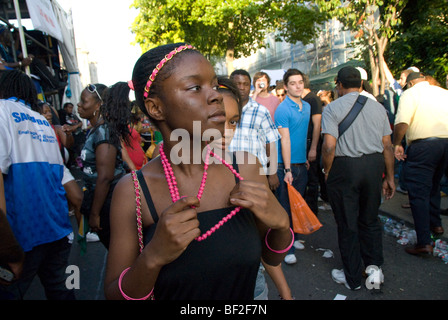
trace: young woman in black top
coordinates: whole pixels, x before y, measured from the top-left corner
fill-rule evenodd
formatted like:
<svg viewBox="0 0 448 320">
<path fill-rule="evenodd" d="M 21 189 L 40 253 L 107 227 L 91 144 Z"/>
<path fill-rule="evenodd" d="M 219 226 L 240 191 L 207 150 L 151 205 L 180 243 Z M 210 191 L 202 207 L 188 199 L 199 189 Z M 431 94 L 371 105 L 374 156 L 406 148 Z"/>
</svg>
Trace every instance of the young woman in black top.
<svg viewBox="0 0 448 320">
<path fill-rule="evenodd" d="M 143 167 L 137 174 L 141 192 L 142 238 L 140 245 L 136 220 L 135 178 L 132 174 L 122 178 L 116 187 L 111 206 L 111 237 L 105 281 L 105 294 L 108 299 L 135 299 L 210 300 L 214 299 L 243 300 L 253 299 L 255 281 L 261 256 L 267 263 L 278 265 L 293 242 L 287 214 L 269 189 L 266 177 L 259 175 L 260 163 L 246 152 L 235 156 L 240 160 L 226 165 L 206 150 L 209 141 L 201 141 L 207 130 L 216 130 L 221 136 L 224 132 L 225 115 L 222 96 L 218 91 L 218 81 L 212 66 L 206 58 L 192 47 L 185 44 L 170 44 L 153 49 L 145 53 L 137 62 L 134 68 L 132 83 L 138 105 L 158 128 L 163 136 L 162 154 Z M 171 138 L 171 134 L 188 133 L 188 141 Z"/>
</svg>

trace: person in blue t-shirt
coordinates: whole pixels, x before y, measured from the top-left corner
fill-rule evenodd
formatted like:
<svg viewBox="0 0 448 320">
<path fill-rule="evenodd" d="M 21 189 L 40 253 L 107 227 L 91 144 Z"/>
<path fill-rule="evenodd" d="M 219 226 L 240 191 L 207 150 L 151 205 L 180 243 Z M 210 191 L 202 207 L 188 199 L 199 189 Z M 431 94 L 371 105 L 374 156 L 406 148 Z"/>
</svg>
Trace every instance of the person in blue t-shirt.
<svg viewBox="0 0 448 320">
<path fill-rule="evenodd" d="M 286 98 L 277 108 L 275 114 L 275 123 L 281 136 L 280 142 L 278 145 L 278 165 L 277 174 L 279 178 L 280 184 L 277 190 L 277 196 L 284 209 L 288 212 L 291 221 L 291 215 L 289 199 L 286 183 L 291 184 L 304 197 L 307 181 L 307 135 L 310 118 L 311 109 L 310 104 L 300 98 L 304 89 L 304 76 L 302 72 L 296 69 L 289 69 L 284 75 L 283 79 L 287 94 Z M 294 245 L 285 257 L 285 262 L 289 264 L 294 264 L 297 260 L 294 254 L 294 249 L 303 247 L 296 237 Z"/>
<path fill-rule="evenodd" d="M 64 189 L 62 185 L 63 163 L 56 136 L 51 126 L 45 118 L 37 112 L 37 97 L 34 85 L 29 77 L 19 70 L 2 71 L 0 79 L 0 170 L 4 178 L 4 191 L 6 202 L 6 214 L 13 233 L 25 254 L 22 274 L 18 280 L 9 285 L 0 285 L 0 296 L 13 299 L 22 299 L 37 274 L 44 288 L 47 299 L 75 299 L 74 291 L 67 288 L 65 284 L 67 277 L 65 273 L 71 248 L 66 236 L 72 231 Z"/>
</svg>

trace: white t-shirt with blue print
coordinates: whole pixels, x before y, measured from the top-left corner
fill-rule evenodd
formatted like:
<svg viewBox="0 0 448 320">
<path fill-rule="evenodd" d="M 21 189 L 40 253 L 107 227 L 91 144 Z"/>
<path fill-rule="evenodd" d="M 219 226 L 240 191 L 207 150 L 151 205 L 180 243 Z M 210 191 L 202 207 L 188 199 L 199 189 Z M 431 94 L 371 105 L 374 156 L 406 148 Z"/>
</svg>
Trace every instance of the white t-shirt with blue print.
<svg viewBox="0 0 448 320">
<path fill-rule="evenodd" d="M 64 189 L 61 182 L 63 175 L 63 162 L 54 130 L 45 118 L 15 98 L 6 100 L 0 100 L 0 168 L 3 174 L 5 191 L 7 217 L 15 236 L 25 252 L 32 250 L 35 246 L 56 241 L 66 236 L 73 230 L 69 219 L 67 202 Z"/>
</svg>

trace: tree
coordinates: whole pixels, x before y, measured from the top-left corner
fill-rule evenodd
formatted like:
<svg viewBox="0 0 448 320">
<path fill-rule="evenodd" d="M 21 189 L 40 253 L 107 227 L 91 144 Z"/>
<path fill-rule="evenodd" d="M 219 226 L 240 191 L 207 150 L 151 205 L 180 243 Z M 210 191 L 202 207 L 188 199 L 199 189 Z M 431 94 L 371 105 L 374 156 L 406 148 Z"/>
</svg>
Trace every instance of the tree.
<svg viewBox="0 0 448 320">
<path fill-rule="evenodd" d="M 414 0 L 408 4 L 402 12 L 402 23 L 394 28 L 395 36 L 390 40 L 390 44 L 385 53 L 386 60 L 392 73 L 398 76 L 402 70 L 404 70 L 410 66 L 416 66 L 422 71 L 432 76 L 444 86 L 446 86 L 446 76 L 448 72 L 448 5 L 446 0 Z"/>
<path fill-rule="evenodd" d="M 271 0 L 258 1 L 246 0 L 135 0 L 133 6 L 140 10 L 131 30 L 136 34 L 136 42 L 140 44 L 144 51 L 158 45 L 173 42 L 185 41 L 193 45 L 210 59 L 226 56 L 226 61 L 229 73 L 233 68 L 233 59 L 248 55 L 265 46 L 266 35 L 277 30 L 277 40 L 283 40 L 294 43 L 301 40 L 304 44 L 310 43 L 320 30 L 315 26 L 326 20 L 326 14 L 319 11 L 316 6 L 304 5 L 304 0 L 291 0 L 287 1 Z"/>
<path fill-rule="evenodd" d="M 372 76 L 374 95 L 384 94 L 386 78 L 383 66 L 384 58 L 384 53 L 389 41 L 394 35 L 393 27 L 400 23 L 400 14 L 407 4 L 408 0 L 368 0 L 346 1 L 336 0 L 315 0 L 321 11 L 326 13 L 342 22 L 346 28 L 356 33 L 356 38 L 358 43 L 366 48 L 369 59 L 370 69 Z M 379 89 L 377 85 L 379 79 L 382 81 Z"/>
</svg>

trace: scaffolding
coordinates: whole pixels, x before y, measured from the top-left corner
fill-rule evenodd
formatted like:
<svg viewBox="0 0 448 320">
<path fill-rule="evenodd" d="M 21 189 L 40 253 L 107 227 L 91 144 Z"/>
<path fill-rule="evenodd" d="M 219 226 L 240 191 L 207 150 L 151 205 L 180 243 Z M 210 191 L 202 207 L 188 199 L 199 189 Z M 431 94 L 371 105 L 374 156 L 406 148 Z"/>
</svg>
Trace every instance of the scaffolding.
<svg viewBox="0 0 448 320">
<path fill-rule="evenodd" d="M 0 24 L 5 26 L 10 31 L 12 59 L 17 63 L 19 58 L 16 49 L 21 53 L 23 59 L 31 55 L 37 57 L 39 62 L 35 61 L 31 68 L 27 66 L 22 69 L 30 76 L 36 85 L 39 99 L 51 103 L 57 110 L 66 102 L 71 102 L 76 106 L 81 91 L 74 39 L 73 28 L 71 13 L 66 13 L 55 0 L 44 0 L 34 1 L 33 5 L 41 5 L 50 9 L 56 20 L 50 23 L 60 29 L 61 35 L 57 38 L 39 29 L 27 30 L 22 24 L 23 19 L 32 19 L 27 0 L 0 0 Z M 47 19 L 44 10 L 39 11 Z"/>
</svg>

